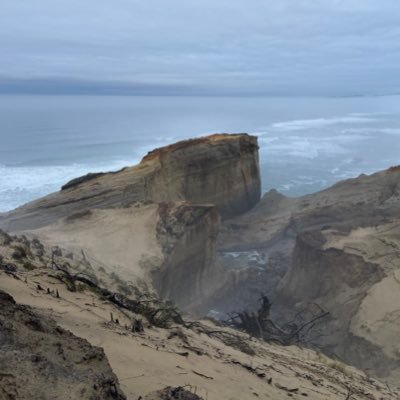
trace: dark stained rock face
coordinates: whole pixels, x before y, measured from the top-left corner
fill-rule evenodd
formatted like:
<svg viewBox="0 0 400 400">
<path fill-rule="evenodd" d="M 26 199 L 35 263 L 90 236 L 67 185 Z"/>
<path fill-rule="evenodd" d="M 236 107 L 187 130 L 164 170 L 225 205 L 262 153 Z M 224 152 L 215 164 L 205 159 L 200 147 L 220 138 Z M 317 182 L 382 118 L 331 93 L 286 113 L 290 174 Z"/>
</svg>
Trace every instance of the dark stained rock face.
<svg viewBox="0 0 400 400">
<path fill-rule="evenodd" d="M 40 399 L 44 400 L 57 399 L 72 400 L 76 399 L 87 400 L 122 400 L 127 399 L 120 390 L 117 378 L 113 372 L 102 349 L 92 346 L 85 340 L 77 337 L 58 326 L 51 320 L 35 313 L 29 307 L 16 304 L 13 298 L 5 292 L 0 291 L 0 399 L 9 400 Z"/>
</svg>

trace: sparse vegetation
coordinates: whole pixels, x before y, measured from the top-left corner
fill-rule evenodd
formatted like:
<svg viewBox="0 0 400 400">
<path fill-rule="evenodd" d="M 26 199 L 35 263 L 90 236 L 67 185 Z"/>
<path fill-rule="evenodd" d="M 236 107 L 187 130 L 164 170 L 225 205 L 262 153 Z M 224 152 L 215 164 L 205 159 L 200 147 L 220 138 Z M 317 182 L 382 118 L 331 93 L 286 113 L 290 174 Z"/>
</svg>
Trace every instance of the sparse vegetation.
<svg viewBox="0 0 400 400">
<path fill-rule="evenodd" d="M 34 254 L 39 257 L 43 257 L 45 253 L 45 250 L 43 244 L 36 238 L 31 241 L 30 246 L 31 249 Z"/>
<path fill-rule="evenodd" d="M 397 166 L 392 166 L 388 168 L 388 171 L 389 173 L 394 172 L 399 172 L 400 170 L 400 165 L 395 165 Z"/>
<path fill-rule="evenodd" d="M 61 189 L 62 191 L 65 190 L 75 187 L 81 184 L 82 183 L 87 182 L 91 180 L 99 177 L 105 175 L 105 173 L 100 172 L 98 173 L 89 173 L 85 175 L 71 180 L 62 186 Z"/>
<path fill-rule="evenodd" d="M 201 217 L 206 213 L 207 209 L 203 207 L 199 207 L 194 209 L 193 214 L 194 219 L 197 219 Z"/>
<path fill-rule="evenodd" d="M 3 245 L 9 245 L 12 241 L 12 237 L 8 234 L 2 230 L 0 228 L 0 244 Z"/>
<path fill-rule="evenodd" d="M 130 285 L 124 284 L 119 284 L 117 288 L 118 291 L 126 296 L 128 296 L 132 295 L 133 292 L 129 286 Z"/>
<path fill-rule="evenodd" d="M 348 366 L 339 360 L 330 358 L 322 353 L 321 352 L 317 352 L 317 361 L 325 365 L 330 368 L 334 369 L 339 372 L 350 378 L 353 378 L 353 374 L 349 366 Z"/>
<path fill-rule="evenodd" d="M 167 328 L 173 323 L 180 324 L 184 324 L 184 321 L 176 307 L 170 302 L 163 302 L 156 297 L 147 293 L 143 293 L 136 299 L 131 299 L 122 293 L 118 292 L 113 292 L 105 288 L 100 286 L 96 276 L 88 273 L 86 269 L 72 274 L 71 267 L 68 263 L 60 264 L 56 259 L 56 254 L 53 250 L 51 264 L 53 268 L 61 274 L 56 277 L 67 285 L 67 289 L 74 292 L 84 290 L 88 287 L 95 292 L 101 297 L 110 301 L 119 307 L 144 316 L 150 324 L 158 327 Z M 113 280 L 123 286 L 124 291 L 131 290 L 121 278 L 114 272 L 109 275 Z M 84 266 L 89 262 L 84 258 Z"/>
<path fill-rule="evenodd" d="M 110 275 L 110 277 L 114 282 L 118 284 L 122 284 L 124 283 L 122 279 L 121 279 L 117 273 L 113 272 Z"/>
<path fill-rule="evenodd" d="M 17 244 L 13 246 L 13 251 L 11 255 L 13 259 L 17 260 L 21 260 L 26 258 L 28 255 L 28 250 L 25 245 L 21 244 Z"/>
<path fill-rule="evenodd" d="M 229 320 L 225 321 L 227 325 L 246 332 L 254 337 L 260 338 L 266 341 L 275 342 L 285 346 L 307 341 L 307 337 L 312 329 L 324 318 L 330 314 L 317 305 L 314 312 L 308 317 L 310 310 L 305 310 L 297 314 L 294 320 L 282 326 L 278 326 L 278 324 L 272 320 L 270 315 L 271 303 L 266 295 L 260 297 L 261 304 L 260 308 L 255 312 L 244 311 L 232 313 Z"/>
<path fill-rule="evenodd" d="M 149 396 L 145 396 L 144 400 L 198 400 L 202 400 L 202 398 L 188 390 L 184 387 L 167 387 L 150 395 Z M 188 389 L 192 389 L 189 386 Z"/>
<path fill-rule="evenodd" d="M 27 260 L 25 262 L 24 260 L 23 266 L 27 271 L 31 271 L 36 269 L 37 268 L 36 265 L 34 265 L 31 261 Z"/>
</svg>

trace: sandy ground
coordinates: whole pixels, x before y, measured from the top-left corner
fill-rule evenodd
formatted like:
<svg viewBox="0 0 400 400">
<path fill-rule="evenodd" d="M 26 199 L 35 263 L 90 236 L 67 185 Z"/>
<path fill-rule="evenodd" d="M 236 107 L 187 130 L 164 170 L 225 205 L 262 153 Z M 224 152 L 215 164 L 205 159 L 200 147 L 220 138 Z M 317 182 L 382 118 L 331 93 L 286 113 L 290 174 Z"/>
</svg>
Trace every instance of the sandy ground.
<svg viewBox="0 0 400 400">
<path fill-rule="evenodd" d="M 400 332 L 400 224 L 397 220 L 390 223 L 374 227 L 359 228 L 352 231 L 346 236 L 333 232 L 327 235 L 328 240 L 324 248 L 335 248 L 361 257 L 367 262 L 379 265 L 384 271 L 387 276 L 379 282 L 372 286 L 365 294 L 357 314 L 353 317 L 349 330 L 356 335 L 363 338 L 380 347 L 387 356 L 398 360 L 400 353 L 400 343 L 398 339 Z M 393 371 L 392 376 L 388 378 L 394 381 L 400 381 L 399 371 Z"/>
<path fill-rule="evenodd" d="M 391 393 L 389 389 L 354 369 L 309 350 L 292 347 L 285 348 L 275 345 L 269 345 L 253 340 L 248 342 L 256 351 L 257 356 L 250 356 L 206 335 L 182 328 L 186 336 L 192 350 L 187 350 L 187 343 L 178 338 L 167 339 L 170 330 L 150 328 L 142 334 L 134 334 L 123 327 L 130 322 L 130 316 L 121 312 L 110 303 L 99 300 L 96 295 L 88 291 L 77 293 L 68 292 L 63 284 L 47 275 L 46 269 L 31 271 L 19 281 L 0 272 L 0 288 L 10 293 L 18 302 L 31 305 L 53 318 L 62 326 L 77 335 L 85 338 L 94 345 L 103 347 L 113 369 L 120 381 L 121 387 L 129 399 L 135 400 L 149 392 L 168 386 L 182 386 L 187 385 L 205 399 L 214 400 L 226 399 L 231 400 L 263 398 L 268 399 L 306 398 L 313 399 L 345 399 L 350 390 L 355 391 L 350 399 L 399 399 L 398 395 Z M 37 290 L 37 283 L 44 288 L 59 289 L 60 298 L 47 294 L 45 290 Z M 111 311 L 114 318 L 119 318 L 120 325 L 110 322 Z M 187 357 L 176 353 L 188 352 Z"/>
<path fill-rule="evenodd" d="M 114 272 L 125 281 L 137 282 L 138 279 L 146 279 L 149 269 L 146 263 L 150 261 L 154 264 L 161 263 L 162 253 L 156 237 L 156 226 L 158 216 L 157 205 L 152 205 L 118 209 L 94 210 L 87 216 L 70 219 L 63 219 L 56 223 L 37 230 L 25 232 L 30 236 L 38 236 L 43 243 L 49 247 L 61 244 L 69 252 L 71 251 L 80 258 L 82 249 L 84 249 L 85 255 L 93 266 L 105 266 L 109 272 Z"/>
</svg>

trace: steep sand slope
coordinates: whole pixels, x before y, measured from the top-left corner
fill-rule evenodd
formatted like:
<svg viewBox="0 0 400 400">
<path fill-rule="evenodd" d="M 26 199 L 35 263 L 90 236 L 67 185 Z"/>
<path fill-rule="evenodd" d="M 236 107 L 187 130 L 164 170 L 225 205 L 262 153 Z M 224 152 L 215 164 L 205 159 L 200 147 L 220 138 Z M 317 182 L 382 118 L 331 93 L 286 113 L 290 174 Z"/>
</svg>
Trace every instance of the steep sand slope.
<svg viewBox="0 0 400 400">
<path fill-rule="evenodd" d="M 365 176 L 341 182 L 324 191 L 296 199 L 289 199 L 274 191 L 269 192 L 253 210 L 239 217 L 225 221 L 219 240 L 219 261 L 229 269 L 229 253 L 238 248 L 243 254 L 236 258 L 242 262 L 237 266 L 241 279 L 236 280 L 236 289 L 228 288 L 226 298 L 217 300 L 223 309 L 235 301 L 240 297 L 242 306 L 253 307 L 257 298 L 256 293 L 262 290 L 274 298 L 276 317 L 286 321 L 310 303 L 317 303 L 332 314 L 330 320 L 324 323 L 322 335 L 314 342 L 330 354 L 335 354 L 350 363 L 392 382 L 400 381 L 400 353 L 397 345 L 400 329 L 398 316 L 400 308 L 398 277 L 400 266 L 400 168 L 392 168 L 370 176 Z"/>
<path fill-rule="evenodd" d="M 173 301 L 183 309 L 199 312 L 205 309 L 202 305 L 205 299 L 218 290 L 220 284 L 215 279 L 218 273 L 214 265 L 215 251 L 215 239 L 219 230 L 220 216 L 213 205 L 193 205 L 185 203 L 164 204 L 150 204 L 136 203 L 134 206 L 110 209 L 96 209 L 79 213 L 60 219 L 56 223 L 34 230 L 22 231 L 28 238 L 38 238 L 49 247 L 60 245 L 62 252 L 74 260 L 78 260 L 84 257 L 91 265 L 95 272 L 103 270 L 113 274 L 124 285 L 138 286 L 149 292 L 156 291 L 164 298 Z"/>
<path fill-rule="evenodd" d="M 83 249 L 86 258 L 97 268 L 107 267 L 110 272 L 114 272 L 123 280 L 127 282 L 131 281 L 136 284 L 140 281 L 150 282 L 151 269 L 148 264 L 150 263 L 153 268 L 161 265 L 163 258 L 161 247 L 157 240 L 156 233 L 156 228 L 158 220 L 158 206 L 153 204 L 119 209 L 96 209 L 90 212 L 75 215 L 60 220 L 55 223 L 39 229 L 27 232 L 30 236 L 40 237 L 42 242 L 50 247 L 59 245 L 68 252 L 72 252 L 76 257 L 80 257 Z"/>
<path fill-rule="evenodd" d="M 226 399 L 231 400 L 262 398 L 267 399 L 305 398 L 314 399 L 343 399 L 351 393 L 353 399 L 398 399 L 399 394 L 394 388 L 390 389 L 360 372 L 312 351 L 295 347 L 284 348 L 249 339 L 246 335 L 236 333 L 226 328 L 220 328 L 208 322 L 202 322 L 214 336 L 200 333 L 196 325 L 191 329 L 183 327 L 167 329 L 151 328 L 145 325 L 145 333 L 133 333 L 123 327 L 131 323 L 132 316 L 87 290 L 76 293 L 68 292 L 64 284 L 50 276 L 47 268 L 40 268 L 30 272 L 17 272 L 18 280 L 0 271 L 0 289 L 6 288 L 18 302 L 30 304 L 56 320 L 62 326 L 95 345 L 103 348 L 127 398 L 134 400 L 147 393 L 168 386 L 187 386 L 205 399 L 214 400 Z M 215 332 L 222 332 L 226 335 L 243 336 L 246 353 L 220 342 Z M 59 298 L 46 292 L 47 288 L 59 290 Z M 110 313 L 119 321 L 119 325 L 110 321 Z M 45 290 L 38 290 L 38 284 Z M 256 354 L 249 355 L 249 349 Z"/>
<path fill-rule="evenodd" d="M 0 399 L 9 400 L 38 399 L 49 400 L 58 398 L 68 400 L 80 399 L 119 400 L 127 399 L 120 390 L 117 378 L 112 371 L 105 356 L 104 351 L 100 348 L 91 346 L 86 340 L 79 338 L 55 324 L 53 320 L 35 312 L 29 307 L 15 304 L 15 300 L 8 294 L 0 290 Z M 2 281 L 2 287 L 12 285 L 4 285 Z"/>
<path fill-rule="evenodd" d="M 107 266 L 122 279 L 137 285 L 144 285 L 150 290 L 155 287 L 161 296 L 171 299 L 183 308 L 198 312 L 206 310 L 205 300 L 219 290 L 218 271 L 214 264 L 215 254 L 215 241 L 218 231 L 221 217 L 234 216 L 246 211 L 255 205 L 260 197 L 260 181 L 257 138 L 246 134 L 217 134 L 210 136 L 184 141 L 150 152 L 139 165 L 111 173 L 90 174 L 75 179 L 63 186 L 62 190 L 0 216 L 0 227 L 10 232 L 23 232 L 28 236 L 41 238 L 48 245 L 59 245 L 68 252 L 78 254 L 82 253 L 98 268 Z M 166 209 L 169 216 L 165 220 L 163 214 Z"/>
</svg>

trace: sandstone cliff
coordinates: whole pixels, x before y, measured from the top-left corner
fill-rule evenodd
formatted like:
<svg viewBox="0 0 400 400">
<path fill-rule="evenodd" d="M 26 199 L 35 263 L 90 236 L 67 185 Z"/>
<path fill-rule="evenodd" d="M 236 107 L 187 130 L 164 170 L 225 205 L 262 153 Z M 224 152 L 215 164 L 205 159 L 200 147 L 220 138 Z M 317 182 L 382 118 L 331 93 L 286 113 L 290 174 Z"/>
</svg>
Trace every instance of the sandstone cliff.
<svg viewBox="0 0 400 400">
<path fill-rule="evenodd" d="M 72 275 L 83 271 L 90 281 L 80 281 L 74 292 L 70 288 L 64 275 L 52 268 L 52 255 L 39 241 L 0 234 L 0 291 L 6 289 L 17 302 L 35 307 L 36 311 L 26 306 L 14 304 L 11 298 L 0 294 L 0 398 L 13 399 L 117 399 L 122 397 L 116 378 L 110 370 L 105 354 L 128 399 L 175 399 L 248 400 L 256 398 L 286 399 L 290 397 L 298 398 L 342 400 L 349 396 L 361 400 L 381 399 L 394 400 L 399 399 L 399 392 L 353 368 L 308 349 L 293 346 L 284 347 L 266 343 L 234 330 L 214 324 L 210 320 L 186 321 L 178 320 L 162 327 L 154 327 L 140 308 L 128 309 L 120 306 L 121 292 L 128 293 L 131 288 L 122 282 L 115 282 L 114 273 L 107 273 L 107 267 L 94 273 L 87 258 L 72 258 L 58 249 L 56 259 L 57 264 L 68 268 Z M 150 301 L 136 286 L 129 295 L 131 304 L 146 306 Z M 93 282 L 96 277 L 100 285 L 112 286 L 120 292 L 111 297 L 83 282 Z M 179 210 L 171 209 L 166 217 L 176 233 L 179 229 L 173 220 Z M 194 210 L 184 208 L 180 211 L 188 214 L 185 220 L 191 225 Z M 139 318 L 144 332 L 132 329 Z"/>
<path fill-rule="evenodd" d="M 154 151 L 145 156 L 139 165 L 111 173 L 88 174 L 84 177 L 77 178 L 63 186 L 63 190 L 23 206 L 13 211 L 0 216 L 0 228 L 10 231 L 19 231 L 43 227 L 79 211 L 90 209 L 102 209 L 126 207 L 137 202 L 164 202 L 187 201 L 193 203 L 208 203 L 216 205 L 222 217 L 233 217 L 250 209 L 259 201 L 261 186 L 260 179 L 257 138 L 246 134 L 229 135 L 224 133 L 209 136 L 177 143 Z"/>
<path fill-rule="evenodd" d="M 170 206 L 163 202 L 160 206 L 160 218 L 157 229 L 159 239 L 166 255 L 161 267 L 153 272 L 153 279 L 160 295 L 173 301 L 183 309 L 207 313 L 207 308 L 204 306 L 211 295 L 218 290 L 220 284 L 217 279 L 219 274 L 215 264 L 216 246 L 216 240 L 220 225 L 220 217 L 215 206 L 209 205 L 200 205 L 178 204 Z"/>
<path fill-rule="evenodd" d="M 316 303 L 330 312 L 330 319 L 324 322 L 320 337 L 315 339 L 315 343 L 325 351 L 374 374 L 397 383 L 400 378 L 400 352 L 395 337 L 400 331 L 398 312 L 400 305 L 398 278 L 400 267 L 400 168 L 393 168 L 378 173 L 341 182 L 322 192 L 294 199 L 288 198 L 274 191 L 267 193 L 255 208 L 242 216 L 224 222 L 219 239 L 218 262 L 222 264 L 228 275 L 233 259 L 243 278 L 239 281 L 227 280 L 225 297 L 217 299 L 215 307 L 223 311 L 229 311 L 229 304 L 236 304 L 236 309 L 256 307 L 259 294 L 262 290 L 274 299 L 276 313 L 275 317 L 284 322 L 311 303 Z"/>
<path fill-rule="evenodd" d="M 316 303 L 330 311 L 330 318 L 324 322 L 323 330 L 324 336 L 315 340 L 328 354 L 333 354 L 348 362 L 391 382 L 398 382 L 400 378 L 400 348 L 396 338 L 400 331 L 400 321 L 399 314 L 400 304 L 398 276 L 400 265 L 394 259 L 400 250 L 398 239 L 387 240 L 387 228 L 360 228 L 346 234 L 332 230 L 306 232 L 299 235 L 294 249 L 292 265 L 282 282 L 278 300 L 283 306 L 280 312 L 286 312 L 291 308 L 298 310 L 310 303 Z"/>
<path fill-rule="evenodd" d="M 216 205 L 222 217 L 231 217 L 249 210 L 260 200 L 261 186 L 259 167 L 257 138 L 246 135 L 213 135 L 205 138 L 194 139 L 182 142 L 150 152 L 142 161 L 142 163 L 156 163 L 156 169 L 146 181 L 146 197 L 156 202 L 165 201 L 188 201 L 194 203 L 210 203 Z"/>
<path fill-rule="evenodd" d="M 60 192 L 52 194 L 0 216 L 0 227 L 12 232 L 23 232 L 27 235 L 38 237 L 49 246 L 61 244 L 65 251 L 79 256 L 82 251 L 97 269 L 106 267 L 130 285 L 145 285 L 149 291 L 155 288 L 162 297 L 173 300 L 181 307 L 192 311 L 201 309 L 206 299 L 218 290 L 218 269 L 214 262 L 215 258 L 216 239 L 221 219 L 238 215 L 252 208 L 260 199 L 260 181 L 257 138 L 246 134 L 218 134 L 184 141 L 150 152 L 137 166 L 123 169 L 117 172 L 89 174 L 66 183 Z"/>
</svg>

